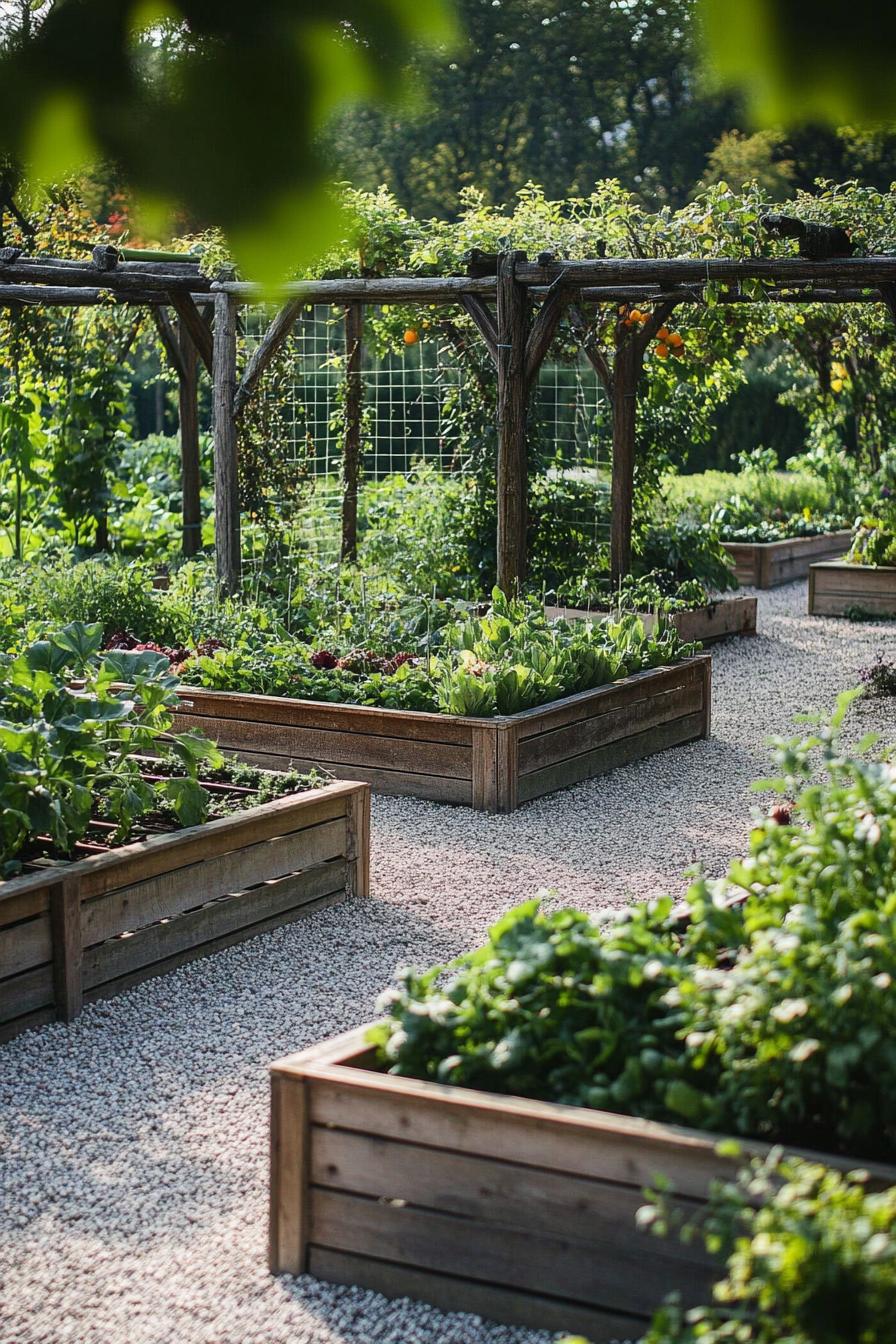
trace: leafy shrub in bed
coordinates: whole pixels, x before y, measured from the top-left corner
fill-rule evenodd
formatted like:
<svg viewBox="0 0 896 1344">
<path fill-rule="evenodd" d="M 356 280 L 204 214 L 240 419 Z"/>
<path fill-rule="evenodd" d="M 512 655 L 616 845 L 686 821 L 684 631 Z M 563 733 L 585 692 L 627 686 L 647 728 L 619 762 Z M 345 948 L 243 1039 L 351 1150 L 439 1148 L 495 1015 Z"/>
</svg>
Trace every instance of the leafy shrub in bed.
<svg viewBox="0 0 896 1344">
<path fill-rule="evenodd" d="M 485 947 L 445 968 L 405 973 L 383 1002 L 389 1017 L 373 1031 L 382 1063 L 395 1073 L 686 1123 L 699 1128 L 871 1155 L 896 1151 L 896 770 L 890 762 L 841 753 L 836 737 L 851 696 L 844 696 L 829 728 L 775 746 L 781 776 L 771 784 L 797 802 L 776 808 L 754 828 L 749 853 L 720 881 L 696 880 L 689 893 L 690 919 L 684 923 L 670 900 L 641 905 L 600 924 L 575 911 L 546 912 L 533 900 L 496 923 Z M 820 753 L 824 782 L 814 781 Z"/>
<path fill-rule="evenodd" d="M 700 1231 L 709 1250 L 726 1258 L 725 1273 L 715 1285 L 712 1304 L 684 1312 L 674 1303 L 658 1311 L 642 1344 L 802 1344 L 883 1344 L 892 1337 L 896 1311 L 896 1187 L 871 1193 L 861 1172 L 845 1176 L 820 1165 L 773 1155 L 767 1162 L 755 1162 L 743 1171 L 738 1182 L 715 1187 L 707 1220 Z M 659 1231 L 668 1231 L 668 1203 L 662 1196 L 654 1209 L 641 1210 Z"/>
<path fill-rule="evenodd" d="M 17 657 L 0 655 L 0 872 L 7 876 L 23 848 L 44 834 L 55 851 L 66 856 L 87 832 L 98 799 L 102 816 L 115 823 L 115 838 L 125 838 L 138 818 L 152 812 L 170 811 L 181 825 L 197 824 L 207 816 L 208 796 L 196 778 L 201 761 L 218 765 L 223 760 L 212 742 L 195 733 L 171 734 L 172 708 L 178 701 L 168 659 L 151 652 L 101 652 L 102 627 L 72 623 L 48 638 L 33 644 Z M 160 750 L 173 753 L 182 767 L 177 777 L 146 780 L 139 759 Z M 122 680 L 130 684 L 127 693 L 114 688 Z"/>
</svg>

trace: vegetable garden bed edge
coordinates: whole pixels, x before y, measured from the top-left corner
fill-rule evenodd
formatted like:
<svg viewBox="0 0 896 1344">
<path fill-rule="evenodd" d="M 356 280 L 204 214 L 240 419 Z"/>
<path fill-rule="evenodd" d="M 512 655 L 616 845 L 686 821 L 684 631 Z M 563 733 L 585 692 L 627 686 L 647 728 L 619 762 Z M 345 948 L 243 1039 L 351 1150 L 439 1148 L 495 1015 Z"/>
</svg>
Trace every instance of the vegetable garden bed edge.
<svg viewBox="0 0 896 1344">
<path fill-rule="evenodd" d="M 369 785 L 341 781 L 277 799 L 197 826 L 161 835 L 0 883 L 0 1041 L 52 1020 L 72 1021 L 86 1001 L 105 998 L 141 981 L 354 895 L 369 894 Z"/>
<path fill-rule="evenodd" d="M 404 1296 L 526 1327 L 581 1332 L 595 1344 L 619 1338 L 639 1338 L 666 1293 L 678 1289 L 688 1305 L 707 1300 L 714 1269 L 699 1239 L 689 1244 L 652 1237 L 634 1223 L 644 1187 L 663 1174 L 672 1182 L 680 1208 L 698 1216 L 714 1178 L 732 1179 L 739 1161 L 769 1151 L 765 1144 L 741 1139 L 738 1159 L 718 1154 L 719 1136 L 633 1117 L 389 1075 L 375 1068 L 364 1027 L 274 1063 L 271 1072 L 270 1266 L 273 1273 L 308 1273 L 333 1282 L 357 1284 L 394 1297 Z M 880 1185 L 896 1184 L 896 1167 L 813 1153 L 805 1155 L 843 1171 L 863 1168 Z"/>
<path fill-rule="evenodd" d="M 774 542 L 754 543 L 722 541 L 723 546 L 734 562 L 736 578 L 740 584 L 765 589 L 778 586 L 807 577 L 812 563 L 840 557 L 849 550 L 853 536 L 852 529 L 806 537 L 798 537 Z"/>
<path fill-rule="evenodd" d="M 726 596 L 700 607 L 669 612 L 667 618 L 684 642 L 713 643 L 733 635 L 751 635 L 756 633 L 758 601 L 755 597 L 739 596 Z M 585 619 L 600 620 L 610 615 L 609 611 L 559 606 L 549 606 L 545 608 L 546 618 Z M 650 633 L 655 627 L 657 618 L 653 612 L 639 612 L 637 614 Z"/>
<path fill-rule="evenodd" d="M 809 574 L 808 609 L 809 615 L 830 616 L 844 616 L 851 607 L 871 615 L 896 617 L 896 567 L 874 566 L 832 561 L 812 565 Z"/>
<path fill-rule="evenodd" d="M 174 719 L 177 730 L 198 729 L 246 762 L 267 768 L 282 769 L 317 763 L 338 777 L 367 780 L 377 792 L 466 805 L 481 811 L 510 813 L 520 804 L 670 747 L 709 736 L 711 704 L 711 658 L 697 654 L 671 666 L 650 670 L 513 715 L 483 718 L 329 703 L 181 686 L 181 706 Z"/>
</svg>

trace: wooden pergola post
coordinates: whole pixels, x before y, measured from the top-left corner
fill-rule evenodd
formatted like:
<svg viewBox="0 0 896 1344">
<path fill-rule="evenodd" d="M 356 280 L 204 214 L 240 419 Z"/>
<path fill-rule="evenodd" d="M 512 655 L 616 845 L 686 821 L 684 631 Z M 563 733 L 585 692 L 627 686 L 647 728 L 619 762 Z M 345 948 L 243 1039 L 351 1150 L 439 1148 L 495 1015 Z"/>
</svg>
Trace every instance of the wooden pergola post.
<svg viewBox="0 0 896 1344">
<path fill-rule="evenodd" d="M 363 343 L 363 306 L 353 302 L 346 307 L 344 323 L 346 355 L 345 413 L 342 476 L 342 522 L 341 557 L 343 561 L 355 561 L 357 554 L 358 495 L 361 453 L 363 388 L 362 375 Z"/>
<path fill-rule="evenodd" d="M 179 380 L 179 431 L 182 473 L 182 553 L 188 557 L 197 554 L 201 548 L 201 493 L 198 394 L 199 357 L 195 344 L 182 321 L 178 331 L 178 344 L 180 357 Z"/>
<path fill-rule="evenodd" d="M 525 576 L 526 564 L 527 491 L 527 456 L 526 427 L 529 387 L 526 377 L 526 350 L 529 300 L 525 288 L 515 278 L 515 263 L 525 257 L 525 253 L 509 251 L 501 254 L 498 260 L 496 298 L 497 326 L 497 585 L 508 595 L 517 591 Z"/>
<path fill-rule="evenodd" d="M 215 295 L 214 306 L 215 310 L 213 360 L 214 454 L 216 570 L 219 586 L 223 592 L 231 595 L 239 592 L 241 581 L 241 549 L 236 418 L 234 409 L 237 383 L 236 304 L 228 292 L 218 291 Z"/>
</svg>

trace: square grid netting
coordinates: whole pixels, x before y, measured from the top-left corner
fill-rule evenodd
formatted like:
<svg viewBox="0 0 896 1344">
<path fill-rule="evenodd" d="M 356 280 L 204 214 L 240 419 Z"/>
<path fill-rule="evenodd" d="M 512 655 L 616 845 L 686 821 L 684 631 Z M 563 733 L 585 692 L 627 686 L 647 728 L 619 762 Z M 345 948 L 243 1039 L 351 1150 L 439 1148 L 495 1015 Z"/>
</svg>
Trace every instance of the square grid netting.
<svg viewBox="0 0 896 1344">
<path fill-rule="evenodd" d="M 392 515 L 387 502 L 399 492 L 413 509 L 412 493 L 419 488 L 430 502 L 438 490 L 452 491 L 465 479 L 470 486 L 481 467 L 482 443 L 495 444 L 491 411 L 478 426 L 478 452 L 470 437 L 477 420 L 462 413 L 477 403 L 471 388 L 471 376 L 450 340 L 435 326 L 399 352 L 379 355 L 365 332 L 362 363 L 363 398 L 361 463 L 359 489 L 359 559 L 364 564 L 365 538 Z M 264 380 L 258 396 L 280 400 L 278 442 L 267 445 L 285 470 L 303 481 L 301 494 L 277 507 L 280 551 L 330 564 L 339 560 L 342 531 L 344 414 L 346 348 L 343 309 L 317 305 L 302 311 L 282 351 L 277 381 Z M 535 517 L 550 515 L 552 539 L 591 549 L 609 541 L 610 428 L 605 394 L 584 355 L 577 364 L 544 363 L 533 398 L 530 425 L 530 501 Z M 241 311 L 241 358 L 248 359 L 270 322 L 273 310 L 254 305 Z M 250 570 L 264 561 L 264 538 L 244 517 L 244 563 Z"/>
</svg>

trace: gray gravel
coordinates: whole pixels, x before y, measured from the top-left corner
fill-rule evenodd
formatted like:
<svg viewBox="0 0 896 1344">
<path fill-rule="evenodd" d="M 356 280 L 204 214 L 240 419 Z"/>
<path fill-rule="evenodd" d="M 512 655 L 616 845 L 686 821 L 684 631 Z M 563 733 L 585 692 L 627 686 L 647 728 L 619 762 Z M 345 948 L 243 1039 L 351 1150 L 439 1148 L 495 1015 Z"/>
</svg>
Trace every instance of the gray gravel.
<svg viewBox="0 0 896 1344">
<path fill-rule="evenodd" d="M 750 827 L 749 781 L 768 769 L 767 735 L 790 732 L 795 712 L 827 707 L 881 648 L 896 658 L 896 628 L 807 618 L 805 583 L 760 596 L 760 637 L 729 642 L 714 652 L 714 736 L 496 818 L 410 800 L 374 800 L 374 898 L 346 904 L 193 965 L 88 1010 L 72 1027 L 50 1026 L 0 1048 L 0 1147 L 3 1159 L 0 1226 L 0 1344 L 416 1344 L 541 1344 L 549 1337 L 307 1280 L 273 1280 L 266 1272 L 267 1065 L 272 1059 L 364 1021 L 398 961 L 428 964 L 474 944 L 497 914 L 541 887 L 553 887 L 561 899 L 595 911 L 661 892 L 682 893 L 682 871 L 699 856 L 714 875 L 742 848 Z M 867 701 L 853 711 L 851 735 L 875 728 L 896 741 L 893 701 Z"/>
</svg>

